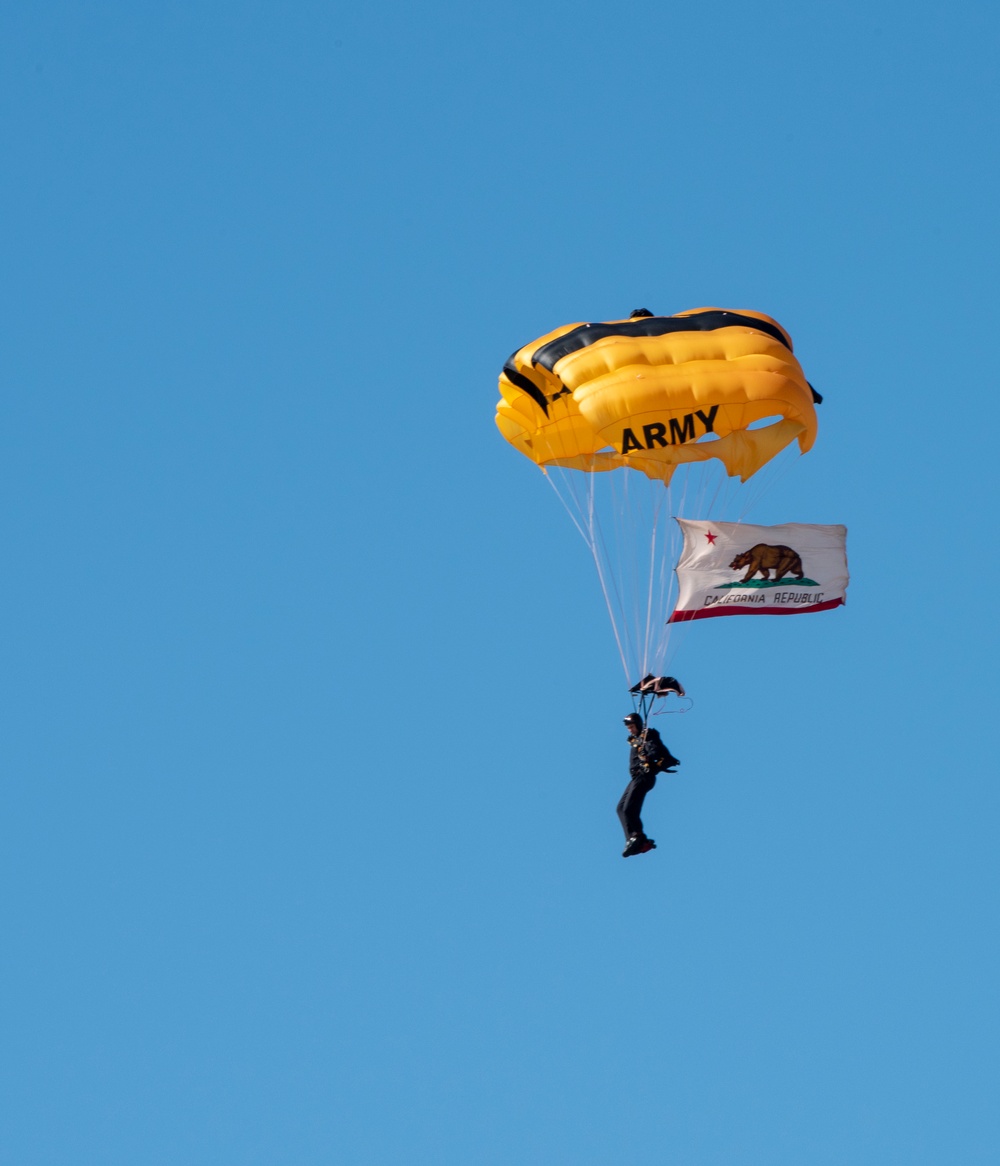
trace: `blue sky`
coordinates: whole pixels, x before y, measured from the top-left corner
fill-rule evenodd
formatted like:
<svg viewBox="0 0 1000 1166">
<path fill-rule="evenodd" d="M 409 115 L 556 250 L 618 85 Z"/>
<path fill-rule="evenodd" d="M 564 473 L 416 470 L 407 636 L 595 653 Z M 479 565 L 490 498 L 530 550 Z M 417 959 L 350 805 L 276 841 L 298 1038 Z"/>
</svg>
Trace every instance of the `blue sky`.
<svg viewBox="0 0 1000 1166">
<path fill-rule="evenodd" d="M 998 1011 L 995 571 L 997 11 L 991 4 L 739 4 L 271 5 L 207 3 L 15 5 L 2 16 L 2 594 L 3 1123 L 0 1160 L 13 1166 L 638 1163 L 705 1166 L 986 1163 L 996 1160 Z M 674 666 L 697 702 L 665 735 L 684 765 L 647 802 L 655 854 L 623 863 L 614 806 L 626 779 L 621 672 L 587 552 L 538 472 L 498 437 L 492 419 L 499 366 L 515 347 L 561 323 L 711 305 L 768 311 L 790 331 L 808 376 L 824 395 L 819 441 L 754 511 L 754 521 L 847 523 L 853 580 L 847 609 L 804 620 L 714 620 L 692 629 Z"/>
</svg>

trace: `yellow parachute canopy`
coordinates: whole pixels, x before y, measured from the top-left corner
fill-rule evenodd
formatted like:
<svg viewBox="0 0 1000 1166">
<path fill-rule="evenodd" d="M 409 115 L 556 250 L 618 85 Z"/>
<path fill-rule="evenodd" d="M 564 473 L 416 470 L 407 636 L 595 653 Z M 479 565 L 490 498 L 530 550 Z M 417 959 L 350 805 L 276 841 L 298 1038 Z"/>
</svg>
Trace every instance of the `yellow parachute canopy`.
<svg viewBox="0 0 1000 1166">
<path fill-rule="evenodd" d="M 594 472 L 629 466 L 668 484 L 677 464 L 719 458 L 729 474 L 746 480 L 796 438 L 803 453 L 812 448 L 817 428 L 814 393 L 793 353 L 790 336 L 771 317 L 754 311 L 702 308 L 667 316 L 643 315 L 625 320 L 565 325 L 522 347 L 509 358 L 500 377 L 496 422 L 505 439 L 540 466 L 554 465 Z"/>
</svg>

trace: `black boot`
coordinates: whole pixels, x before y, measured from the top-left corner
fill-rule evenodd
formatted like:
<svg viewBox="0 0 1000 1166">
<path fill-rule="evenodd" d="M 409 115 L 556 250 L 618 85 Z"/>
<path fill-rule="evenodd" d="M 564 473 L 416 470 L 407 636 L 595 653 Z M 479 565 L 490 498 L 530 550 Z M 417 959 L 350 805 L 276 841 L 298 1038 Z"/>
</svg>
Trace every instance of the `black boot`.
<svg viewBox="0 0 1000 1166">
<path fill-rule="evenodd" d="M 644 841 L 644 836 L 640 834 L 629 836 L 625 848 L 622 853 L 622 857 L 629 857 L 641 852 L 641 846 Z"/>
</svg>

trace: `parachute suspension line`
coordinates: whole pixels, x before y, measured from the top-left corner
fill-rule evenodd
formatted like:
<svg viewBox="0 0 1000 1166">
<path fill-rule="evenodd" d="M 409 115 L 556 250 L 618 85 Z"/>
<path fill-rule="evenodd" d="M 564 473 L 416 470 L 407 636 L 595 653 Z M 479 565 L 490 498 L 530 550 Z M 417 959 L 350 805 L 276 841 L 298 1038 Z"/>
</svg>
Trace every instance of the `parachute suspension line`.
<svg viewBox="0 0 1000 1166">
<path fill-rule="evenodd" d="M 558 470 L 576 506 L 577 514 L 573 513 L 572 507 L 567 503 L 555 481 L 554 466 L 549 466 L 546 477 L 583 540 L 590 551 L 608 614 L 611 618 L 611 627 L 621 663 L 621 669 L 628 681 L 628 664 L 625 647 L 621 641 L 620 623 L 607 584 L 604 566 L 597 547 L 603 544 L 603 536 L 599 535 L 600 525 L 594 516 L 593 494 L 595 473 L 586 474 L 586 506 L 573 485 L 572 470 Z"/>
<path fill-rule="evenodd" d="M 588 479 L 588 510 L 591 550 L 608 610 L 627 683 L 629 679 L 629 671 L 625 648 L 622 643 L 622 635 L 628 643 L 628 629 L 624 618 L 626 610 L 615 579 L 612 576 L 612 583 L 618 606 L 622 613 L 622 626 L 619 630 L 615 607 L 611 600 L 605 576 L 604 566 L 597 548 L 600 546 L 609 564 L 611 560 L 595 506 L 595 482 L 596 474 L 589 474 Z"/>
<path fill-rule="evenodd" d="M 601 475 L 590 473 L 584 475 L 585 484 L 580 483 L 573 469 L 549 466 L 543 468 L 547 479 L 587 546 L 594 561 L 624 673 L 628 677 L 626 647 L 622 642 L 622 635 L 626 634 L 625 621 L 617 618 L 614 604 L 610 595 L 606 575 L 599 548 L 604 543 L 599 521 L 595 519 L 594 494 L 594 479 Z M 554 480 L 557 471 L 567 493 L 572 502 L 572 507 Z M 624 609 L 619 596 L 619 603 L 624 616 Z M 604 552 L 610 563 L 606 548 Z"/>
<path fill-rule="evenodd" d="M 668 621 L 675 591 L 676 573 L 675 569 L 680 547 L 679 528 L 673 520 L 673 514 L 681 514 L 686 511 L 689 491 L 692 479 L 690 468 L 686 466 L 679 466 L 666 486 L 665 493 L 668 504 L 668 525 L 664 540 L 662 565 L 659 583 L 658 609 L 661 614 L 656 654 L 665 667 L 673 654 L 670 650 L 674 630 Z M 678 488 L 674 484 L 679 472 L 679 498 L 677 498 Z"/>
<path fill-rule="evenodd" d="M 753 476 L 753 485 L 746 493 L 744 504 L 735 521 L 742 522 L 779 481 L 786 477 L 799 455 L 793 442 L 783 450 Z"/>
<path fill-rule="evenodd" d="M 729 487 L 729 479 L 725 476 L 719 480 L 712 498 L 705 512 L 707 517 L 717 512 L 720 496 L 722 494 L 722 505 L 721 509 L 726 509 L 726 502 L 728 501 Z M 706 481 L 706 489 L 708 484 Z"/>
<path fill-rule="evenodd" d="M 654 510 L 653 520 L 651 525 L 649 555 L 650 559 L 645 622 L 643 653 L 641 669 L 643 675 L 648 674 L 648 665 L 650 650 L 650 640 L 652 628 L 652 607 L 653 593 L 656 574 L 656 556 L 657 526 L 659 518 L 659 507 Z"/>
<path fill-rule="evenodd" d="M 572 509 L 567 503 L 553 479 L 553 470 L 550 468 L 542 467 L 544 475 L 579 533 L 584 540 L 589 546 L 589 540 L 586 532 L 578 520 Z"/>
<path fill-rule="evenodd" d="M 669 589 L 669 576 L 670 566 L 668 554 L 670 536 L 662 531 L 662 519 L 665 502 L 669 511 L 669 487 L 665 482 L 662 488 L 658 488 L 658 484 L 652 484 L 653 506 L 650 539 L 650 557 L 646 615 L 645 648 L 641 671 L 644 676 L 654 670 L 652 666 L 659 660 L 665 651 L 669 630 L 666 621 L 662 618 Z M 654 626 L 654 590 L 656 591 L 657 605 L 655 610 L 659 613 Z"/>
<path fill-rule="evenodd" d="M 637 528 L 635 502 L 641 507 L 644 500 L 641 496 L 633 502 L 631 486 L 635 475 L 627 472 L 618 479 L 621 488 L 615 529 L 619 540 L 625 543 L 617 548 L 616 560 L 624 566 L 619 583 L 626 601 L 631 600 L 631 611 L 623 604 L 625 630 L 634 629 L 633 664 L 644 670 L 639 673 L 644 675 L 645 661 L 642 649 L 642 634 L 640 574 L 640 548 Z M 631 683 L 633 678 L 627 677 Z"/>
<path fill-rule="evenodd" d="M 672 500 L 676 498 L 676 506 L 671 506 L 672 513 L 669 531 L 669 564 L 664 574 L 661 604 L 663 623 L 661 627 L 663 667 L 667 667 L 678 650 L 678 631 L 683 635 L 683 631 L 668 622 L 676 598 L 677 588 L 676 566 L 682 543 L 679 526 L 672 517 L 687 514 L 689 505 L 700 511 L 706 489 L 706 480 L 703 474 L 695 479 L 690 466 L 680 466 L 679 471 L 679 492 L 672 478 L 671 485 Z"/>
<path fill-rule="evenodd" d="M 669 509 L 669 495 L 660 479 L 649 479 L 634 470 L 620 475 L 592 475 L 591 483 L 594 532 L 593 551 L 599 563 L 609 609 L 625 661 L 625 675 L 630 683 L 655 668 L 663 647 L 664 623 L 654 603 L 658 594 L 662 596 L 671 565 L 665 561 L 666 547 L 657 527 L 662 527 L 665 509 Z M 604 517 L 596 501 L 601 494 L 606 495 L 608 513 Z M 609 518 L 613 521 L 609 531 L 605 521 Z M 613 533 L 614 547 L 609 543 Z"/>
<path fill-rule="evenodd" d="M 650 483 L 649 502 L 652 507 L 652 520 L 649 525 L 649 566 L 646 593 L 646 632 L 643 636 L 642 653 L 642 675 L 649 673 L 650 654 L 653 650 L 653 591 L 661 572 L 661 565 L 657 555 L 657 548 L 659 544 L 660 522 L 660 513 L 663 502 L 663 495 L 654 484 Z M 655 638 L 659 640 L 659 627 Z"/>
</svg>

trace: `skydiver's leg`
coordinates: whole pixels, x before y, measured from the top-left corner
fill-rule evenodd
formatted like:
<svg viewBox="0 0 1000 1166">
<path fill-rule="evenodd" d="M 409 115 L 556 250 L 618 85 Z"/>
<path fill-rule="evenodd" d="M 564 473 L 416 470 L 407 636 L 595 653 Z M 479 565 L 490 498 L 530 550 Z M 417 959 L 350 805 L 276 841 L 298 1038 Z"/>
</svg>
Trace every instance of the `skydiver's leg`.
<svg viewBox="0 0 1000 1166">
<path fill-rule="evenodd" d="M 626 808 L 629 804 L 630 795 L 635 784 L 634 781 L 630 781 L 618 803 L 616 808 L 616 812 L 618 816 L 627 841 L 630 835 L 629 826 L 630 820 Z"/>
<path fill-rule="evenodd" d="M 652 783 L 648 778 L 631 780 L 618 804 L 617 811 L 625 834 L 626 840 L 634 835 L 643 833 L 641 818 L 641 812 L 645 797 L 652 787 Z"/>
</svg>

